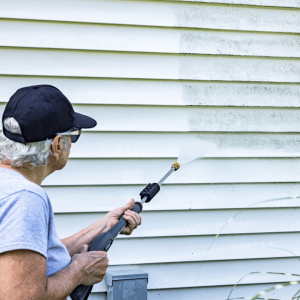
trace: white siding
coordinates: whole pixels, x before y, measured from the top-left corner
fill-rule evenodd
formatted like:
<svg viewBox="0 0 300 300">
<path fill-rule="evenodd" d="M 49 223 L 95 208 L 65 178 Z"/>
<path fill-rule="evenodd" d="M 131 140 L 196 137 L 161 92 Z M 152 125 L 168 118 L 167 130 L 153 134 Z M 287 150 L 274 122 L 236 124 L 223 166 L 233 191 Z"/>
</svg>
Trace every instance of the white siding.
<svg viewBox="0 0 300 300">
<path fill-rule="evenodd" d="M 300 137 L 300 86 L 300 0 L 242 0 L 148 1 L 64 0 L 40 1 L 0 0 L 0 113 L 9 97 L 17 88 L 28 85 L 46 83 L 57 86 L 68 96 L 77 111 L 96 117 L 98 124 L 96 128 L 84 132 L 79 142 L 73 146 L 68 166 L 62 171 L 50 176 L 43 184 L 54 205 L 58 232 L 62 238 L 71 234 L 101 217 L 108 211 L 123 204 L 133 196 L 138 199 L 138 194 L 145 184 L 159 180 L 177 157 L 179 145 L 190 135 L 217 142 L 218 151 L 209 157 L 184 166 L 169 178 L 156 198 L 144 207 L 143 224 L 130 236 L 120 236 L 109 252 L 110 269 L 141 269 L 149 273 L 149 300 L 168 299 L 206 299 L 215 300 L 226 299 L 232 286 L 246 273 L 255 271 L 300 272 L 293 253 L 299 255 L 300 197 Z M 234 292 L 233 297 L 252 296 L 274 283 L 291 280 L 295 278 L 264 274 L 247 276 Z M 91 300 L 106 300 L 106 287 L 104 281 L 94 287 Z M 296 286 L 286 290 L 276 291 L 272 298 L 288 299 L 296 290 Z M 208 252 L 206 252 L 225 223 L 237 214 L 236 218 L 226 227 Z M 284 197 L 292 197 L 288 199 L 251 205 L 259 201 Z"/>
</svg>

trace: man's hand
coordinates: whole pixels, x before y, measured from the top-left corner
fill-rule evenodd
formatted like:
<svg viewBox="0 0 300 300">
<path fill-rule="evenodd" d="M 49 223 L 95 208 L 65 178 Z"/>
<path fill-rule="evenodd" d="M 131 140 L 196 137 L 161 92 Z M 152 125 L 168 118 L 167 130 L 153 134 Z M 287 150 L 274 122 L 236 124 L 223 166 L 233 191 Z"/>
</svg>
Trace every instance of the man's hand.
<svg viewBox="0 0 300 300">
<path fill-rule="evenodd" d="M 75 254 L 72 258 L 72 263 L 78 263 L 81 267 L 83 277 L 82 278 L 81 284 L 86 285 L 92 285 L 97 283 L 103 280 L 105 274 L 107 269 L 109 260 L 107 257 L 107 253 L 103 251 L 92 251 L 88 252 L 88 245 L 82 245 L 80 250 L 80 254 Z"/>
<path fill-rule="evenodd" d="M 107 222 L 107 228 L 105 231 L 109 229 L 118 222 L 118 221 L 120 217 L 124 212 L 124 219 L 128 221 L 128 225 L 123 229 L 121 233 L 123 234 L 130 235 L 135 228 L 140 225 L 141 225 L 141 217 L 139 214 L 132 211 L 131 210 L 133 207 L 135 203 L 134 199 L 131 199 L 125 206 L 121 207 L 118 208 L 106 214 L 104 218 Z"/>
</svg>

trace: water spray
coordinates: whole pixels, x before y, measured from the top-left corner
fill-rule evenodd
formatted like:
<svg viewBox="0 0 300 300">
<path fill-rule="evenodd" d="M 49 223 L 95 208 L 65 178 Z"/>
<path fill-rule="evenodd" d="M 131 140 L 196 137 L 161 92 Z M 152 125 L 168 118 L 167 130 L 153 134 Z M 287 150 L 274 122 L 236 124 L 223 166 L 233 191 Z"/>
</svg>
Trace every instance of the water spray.
<svg viewBox="0 0 300 300">
<path fill-rule="evenodd" d="M 124 219 L 122 215 L 117 223 L 113 226 L 107 231 L 97 236 L 92 242 L 89 248 L 89 251 L 103 251 L 107 252 L 112 245 L 114 240 L 123 229 L 129 223 Z M 143 209 L 143 204 L 151 201 L 160 190 L 160 187 L 165 180 L 175 171 L 177 171 L 180 167 L 180 163 L 176 162 L 172 164 L 171 168 L 161 179 L 158 183 L 149 184 L 142 190 L 140 194 L 141 200 L 136 202 L 132 210 L 137 213 L 140 213 Z M 94 287 L 92 286 L 79 285 L 70 295 L 72 300 L 87 300 L 92 289 Z"/>
</svg>

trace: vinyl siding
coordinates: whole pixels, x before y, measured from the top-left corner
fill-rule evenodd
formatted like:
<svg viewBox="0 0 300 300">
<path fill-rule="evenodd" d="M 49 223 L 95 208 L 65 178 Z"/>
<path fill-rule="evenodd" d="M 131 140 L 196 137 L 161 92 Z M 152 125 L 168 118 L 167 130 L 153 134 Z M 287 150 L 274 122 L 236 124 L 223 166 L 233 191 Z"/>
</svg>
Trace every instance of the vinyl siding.
<svg viewBox="0 0 300 300">
<path fill-rule="evenodd" d="M 213 141 L 219 146 L 217 152 L 206 158 L 186 165 L 168 179 L 155 199 L 144 206 L 143 223 L 131 236 L 120 236 L 109 251 L 110 269 L 140 269 L 149 273 L 148 300 L 169 299 L 181 300 L 198 299 L 218 300 L 227 298 L 232 286 L 246 274 L 255 271 L 273 271 L 299 274 L 299 267 L 293 253 L 299 255 L 300 202 L 299 196 L 300 155 L 300 86 L 300 0 L 135 1 L 67 0 L 40 1 L 0 0 L 0 113 L 9 97 L 18 87 L 46 83 L 59 87 L 74 105 L 76 111 L 89 115 L 97 119 L 98 125 L 94 129 L 85 131 L 79 141 L 73 146 L 67 168 L 45 179 L 44 186 L 53 203 L 58 233 L 62 238 L 74 233 L 101 217 L 108 211 L 122 205 L 133 196 L 137 199 L 140 191 L 147 183 L 158 181 L 176 159 L 180 145 L 187 137 L 194 136 Z M 274 275 L 256 274 L 245 277 L 231 297 L 251 296 L 277 282 L 287 282 L 296 278 Z M 104 281 L 94 287 L 90 300 L 106 300 L 106 285 Z M 271 296 L 286 299 L 297 291 L 295 286 L 285 290 L 279 290 Z M 291 197 L 284 200 L 253 204 L 259 201 L 284 197 Z M 215 235 L 221 234 L 207 253 Z M 222 230 L 223 226 L 236 214 L 235 219 Z"/>
</svg>

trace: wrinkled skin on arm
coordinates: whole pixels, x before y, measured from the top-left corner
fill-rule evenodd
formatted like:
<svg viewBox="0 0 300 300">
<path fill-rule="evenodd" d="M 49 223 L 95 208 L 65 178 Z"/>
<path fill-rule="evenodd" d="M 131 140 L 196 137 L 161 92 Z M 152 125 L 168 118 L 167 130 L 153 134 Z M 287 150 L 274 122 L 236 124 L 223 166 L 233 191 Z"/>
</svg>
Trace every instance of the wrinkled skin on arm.
<svg viewBox="0 0 300 300">
<path fill-rule="evenodd" d="M 1 281 L 0 290 L 0 300 L 13 299 L 37 299 L 37 296 L 43 296 L 47 287 L 46 272 L 46 259 L 42 255 L 32 251 L 26 250 L 18 250 L 6 252 L 0 255 L 0 283 Z"/>
</svg>

